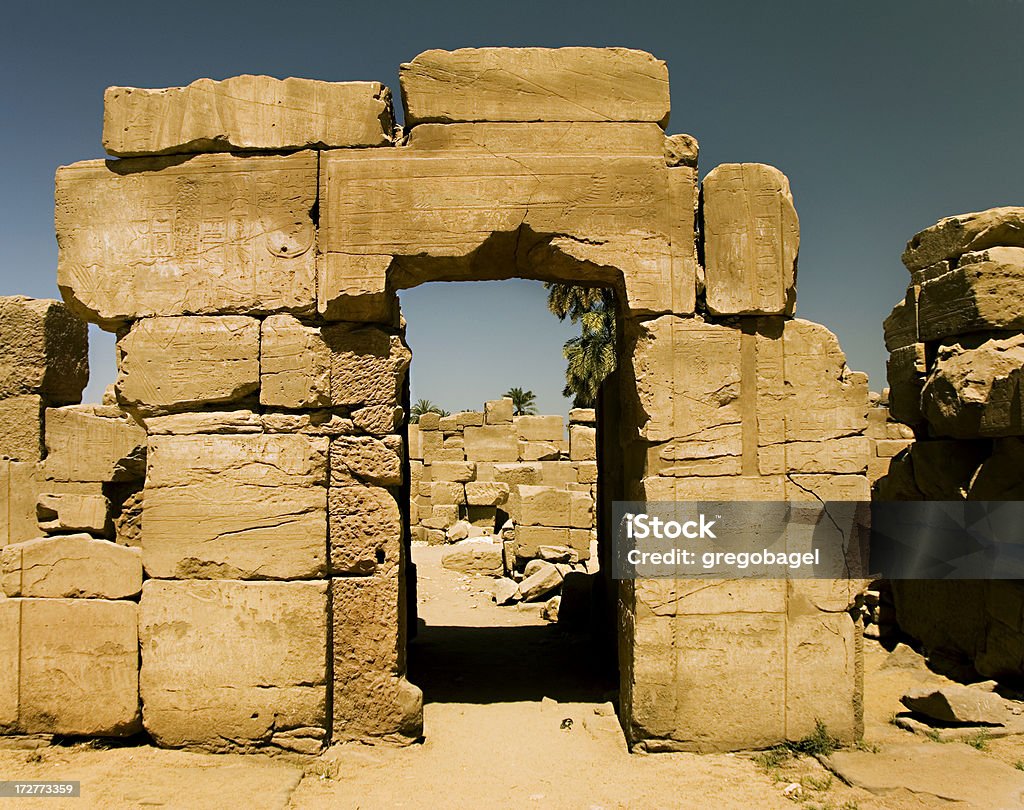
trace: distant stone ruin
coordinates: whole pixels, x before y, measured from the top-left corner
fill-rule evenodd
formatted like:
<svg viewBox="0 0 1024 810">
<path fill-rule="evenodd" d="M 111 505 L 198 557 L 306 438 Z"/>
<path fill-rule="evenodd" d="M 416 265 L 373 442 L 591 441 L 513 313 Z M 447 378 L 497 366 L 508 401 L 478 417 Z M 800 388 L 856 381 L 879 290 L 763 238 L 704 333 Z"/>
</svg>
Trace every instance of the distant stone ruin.
<svg viewBox="0 0 1024 810">
<path fill-rule="evenodd" d="M 444 430 L 409 429 L 406 377 L 410 361 L 396 292 L 422 283 L 520 278 L 610 287 L 617 298 L 617 370 L 603 385 L 592 431 L 579 425 L 577 486 L 601 476 L 596 513 L 599 557 L 609 555 L 611 504 L 617 500 L 868 500 L 867 378 L 848 369 L 836 338 L 825 327 L 794 317 L 799 226 L 787 178 L 761 164 L 722 164 L 697 185 L 697 141 L 670 134 L 668 67 L 647 53 L 622 49 L 488 49 L 425 52 L 400 69 L 405 127 L 394 127 L 390 93 L 383 85 L 245 76 L 162 90 L 111 88 L 105 96 L 104 145 L 116 160 L 80 162 L 57 171 L 58 284 L 66 304 L 5 300 L 24 325 L 5 331 L 0 434 L 10 518 L 4 532 L 0 643 L 11 666 L 0 675 L 0 728 L 9 733 L 123 736 L 144 729 L 158 745 L 242 751 L 266 746 L 311 753 L 336 740 L 415 740 L 423 734 L 421 692 L 406 679 L 411 485 L 423 486 L 428 454 L 445 449 Z M 861 651 L 857 580 L 614 580 L 601 560 L 608 606 L 603 622 L 620 670 L 619 718 L 634 749 L 704 751 L 767 747 L 812 733 L 818 720 L 843 741 L 861 734 Z M 76 406 L 84 380 L 84 329 L 67 311 L 117 334 L 118 377 L 109 406 Z M 475 461 L 478 484 L 482 465 L 540 463 L 543 486 L 548 442 L 486 422 L 463 430 L 465 458 L 430 463 L 469 466 L 471 446 L 504 447 L 508 460 Z M 496 506 L 499 487 L 465 487 L 467 506 Z M 421 535 L 441 504 L 431 488 L 431 512 L 411 524 Z M 544 529 L 590 530 L 561 514 Z M 424 465 L 409 460 L 418 441 Z"/>
</svg>

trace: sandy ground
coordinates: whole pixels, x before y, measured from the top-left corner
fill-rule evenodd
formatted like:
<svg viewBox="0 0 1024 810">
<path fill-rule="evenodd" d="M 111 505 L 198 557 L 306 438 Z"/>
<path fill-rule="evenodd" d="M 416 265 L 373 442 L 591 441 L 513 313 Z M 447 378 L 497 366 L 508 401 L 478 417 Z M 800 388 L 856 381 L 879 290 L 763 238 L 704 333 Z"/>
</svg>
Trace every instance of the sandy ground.
<svg viewBox="0 0 1024 810">
<path fill-rule="evenodd" d="M 425 742 L 406 748 L 339 745 L 316 759 L 293 756 L 224 756 L 141 747 L 54 746 L 33 750 L 0 750 L 0 779 L 76 779 L 82 782 L 81 799 L 0 799 L 0 807 L 129 808 L 501 808 L 806 808 L 810 810 L 901 810 L 909 808 L 993 807 L 981 794 L 969 804 L 940 798 L 926 791 L 885 788 L 882 795 L 844 784 L 813 757 L 785 758 L 776 763 L 754 755 L 629 755 L 615 716 L 607 713 L 610 682 L 590 655 L 587 639 L 566 634 L 539 618 L 539 608 L 494 607 L 487 592 L 487 580 L 462 576 L 440 568 L 438 548 L 419 547 L 413 551 L 419 570 L 420 625 L 418 637 L 410 646 L 410 678 L 425 690 Z M 958 750 L 980 756 L 962 743 L 939 744 L 894 727 L 890 718 L 902 709 L 897 699 L 909 685 L 935 678 L 915 656 L 892 655 L 871 641 L 866 650 L 866 730 L 862 756 L 879 758 L 907 743 L 935 746 L 956 767 Z M 1019 737 L 989 741 L 983 755 L 1012 780 L 1015 762 L 1024 758 L 1024 741 Z M 967 757 L 962 779 L 969 783 L 971 775 Z"/>
</svg>

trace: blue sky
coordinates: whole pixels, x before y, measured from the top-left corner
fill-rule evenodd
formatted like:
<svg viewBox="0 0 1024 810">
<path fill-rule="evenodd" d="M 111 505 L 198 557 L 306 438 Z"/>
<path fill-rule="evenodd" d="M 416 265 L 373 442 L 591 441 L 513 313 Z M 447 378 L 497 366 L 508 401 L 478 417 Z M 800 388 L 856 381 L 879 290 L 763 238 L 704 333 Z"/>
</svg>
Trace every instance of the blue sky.
<svg viewBox="0 0 1024 810">
<path fill-rule="evenodd" d="M 672 92 L 671 132 L 690 132 L 701 141 L 701 175 L 722 162 L 754 161 L 775 164 L 790 177 L 802 227 L 797 314 L 824 323 L 838 334 L 852 367 L 870 372 L 873 389 L 885 385 L 881 322 L 908 282 L 898 256 L 913 233 L 948 214 L 1024 202 L 1024 47 L 1024 4 L 1018 0 L 878 0 L 753 3 L 733 0 L 699 3 L 589 0 L 493 2 L 271 3 L 218 4 L 182 0 L 172 3 L 16 3 L 5 8 L 6 39 L 0 53 L 0 158 L 3 170 L 0 188 L 0 293 L 56 297 L 52 174 L 59 164 L 101 156 L 102 92 L 107 85 L 174 86 L 205 76 L 220 78 L 244 72 L 334 80 L 380 80 L 397 92 L 397 66 L 425 49 L 491 45 L 618 45 L 646 49 L 669 63 Z M 561 344 L 570 332 L 545 313 L 541 285 L 512 281 L 504 284 L 431 285 L 402 293 L 414 353 L 413 395 L 433 398 L 450 409 L 474 406 L 513 385 L 534 389 L 545 411 L 563 411 Z M 113 376 L 113 339 L 93 331 L 93 399 Z"/>
</svg>

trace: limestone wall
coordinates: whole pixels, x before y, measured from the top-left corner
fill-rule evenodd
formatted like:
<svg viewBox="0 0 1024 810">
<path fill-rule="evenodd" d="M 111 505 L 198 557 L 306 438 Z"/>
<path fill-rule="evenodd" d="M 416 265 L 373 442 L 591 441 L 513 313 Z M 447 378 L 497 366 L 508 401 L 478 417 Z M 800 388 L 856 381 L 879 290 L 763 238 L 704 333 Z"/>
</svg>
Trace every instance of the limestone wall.
<svg viewBox="0 0 1024 810">
<path fill-rule="evenodd" d="M 867 499 L 867 378 L 848 369 L 835 337 L 823 327 L 794 317 L 799 226 L 787 179 L 770 165 L 732 163 L 712 170 L 698 189 L 696 140 L 664 133 L 670 107 L 666 65 L 639 50 L 570 48 L 430 51 L 400 69 L 407 131 L 395 132 L 387 89 L 370 82 L 342 84 L 247 77 L 161 91 L 115 88 L 106 93 L 105 144 L 119 160 L 76 163 L 57 172 L 58 285 L 71 311 L 118 334 L 117 410 L 72 410 L 55 422 L 90 424 L 98 437 L 127 413 L 145 427 L 145 487 L 121 500 L 123 539 L 141 546 L 144 581 L 138 605 L 142 725 L 160 745 L 316 750 L 330 740 L 412 740 L 422 732 L 420 691 L 405 680 L 410 479 L 431 469 L 430 516 L 415 513 L 417 529 L 450 517 L 462 491 L 468 507 L 499 507 L 499 465 L 512 464 L 526 477 L 540 465 L 540 483 L 510 485 L 508 506 L 523 528 L 590 532 L 592 474 L 599 468 L 598 536 L 607 541 L 613 499 Z M 762 747 L 805 736 L 821 718 L 833 734 L 849 740 L 859 734 L 860 656 L 856 582 L 611 581 L 603 564 L 605 606 L 620 649 L 620 717 L 632 744 L 652 750 Z M 568 449 L 541 423 L 505 422 L 497 410 L 446 438 L 440 424 L 408 431 L 402 403 L 409 360 L 395 293 L 424 282 L 518 278 L 612 287 L 617 299 L 618 370 L 603 389 L 596 427 L 572 425 Z M 121 439 L 103 438 L 96 454 L 69 434 L 52 440 L 67 482 L 114 484 L 127 473 L 107 461 Z M 4 404 L 38 412 L 40 392 L 17 390 Z M 3 440 L 31 450 L 40 440 L 5 427 Z M 412 443 L 420 443 L 423 466 L 407 464 Z M 542 489 L 554 476 L 565 476 L 565 489 Z"/>
<path fill-rule="evenodd" d="M 866 434 L 870 444 L 868 467 L 868 480 L 871 485 L 888 473 L 892 459 L 913 442 L 914 434 L 910 427 L 898 421 L 892 416 L 889 406 L 889 391 L 887 387 L 881 394 L 871 393 Z"/>
<path fill-rule="evenodd" d="M 906 295 L 884 322 L 892 415 L 914 429 L 916 441 L 893 459 L 889 474 L 877 483 L 876 496 L 884 500 L 1020 500 L 1024 495 L 1024 426 L 1020 397 L 1020 381 L 1024 360 L 1024 299 L 1021 294 L 1024 277 L 1024 208 L 1007 207 L 946 218 L 913 237 L 902 257 L 911 276 Z M 973 669 L 985 677 L 1024 683 L 1024 586 L 1018 581 L 900 581 L 892 583 L 897 619 L 901 630 L 918 639 L 933 658 L 947 660 L 961 671 Z"/>
</svg>

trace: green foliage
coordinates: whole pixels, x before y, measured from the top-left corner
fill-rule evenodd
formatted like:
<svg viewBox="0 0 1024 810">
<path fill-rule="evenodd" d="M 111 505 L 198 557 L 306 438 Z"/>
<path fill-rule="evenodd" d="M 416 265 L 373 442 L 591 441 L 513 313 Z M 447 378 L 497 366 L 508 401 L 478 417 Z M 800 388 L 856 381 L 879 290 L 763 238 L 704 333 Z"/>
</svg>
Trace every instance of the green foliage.
<svg viewBox="0 0 1024 810">
<path fill-rule="evenodd" d="M 563 353 L 567 361 L 566 380 L 563 396 L 572 397 L 574 407 L 594 407 L 601 383 L 615 368 L 615 321 L 614 298 L 611 290 L 604 288 L 590 288 L 567 284 L 547 283 L 549 293 L 548 304 L 550 311 L 561 320 L 569 320 L 580 325 L 581 333 L 564 344 Z"/>
<path fill-rule="evenodd" d="M 839 740 L 829 735 L 826 725 L 821 720 L 816 719 L 814 732 L 794 743 L 788 744 L 795 753 L 818 756 L 827 756 L 834 752 L 840 745 Z"/>
<path fill-rule="evenodd" d="M 963 742 L 972 747 L 980 751 L 984 751 L 988 750 L 988 745 L 990 737 L 989 733 L 983 729 L 974 734 L 964 738 Z"/>
<path fill-rule="evenodd" d="M 537 413 L 536 400 L 536 396 L 532 390 L 526 390 L 517 387 L 509 389 L 503 396 L 512 399 L 514 415 L 532 415 Z"/>
<path fill-rule="evenodd" d="M 422 415 L 428 413 L 436 413 L 442 416 L 449 416 L 449 412 L 443 409 L 426 399 L 421 399 L 412 405 L 410 412 L 410 422 L 417 423 Z"/>
<path fill-rule="evenodd" d="M 766 770 L 772 770 L 777 768 L 786 762 L 793 756 L 793 752 L 786 745 L 779 745 L 765 751 L 754 754 L 753 761 Z"/>
<path fill-rule="evenodd" d="M 1024 771 L 1024 760 L 1018 760 L 1014 763 L 1014 767 L 1019 770 Z"/>
</svg>

